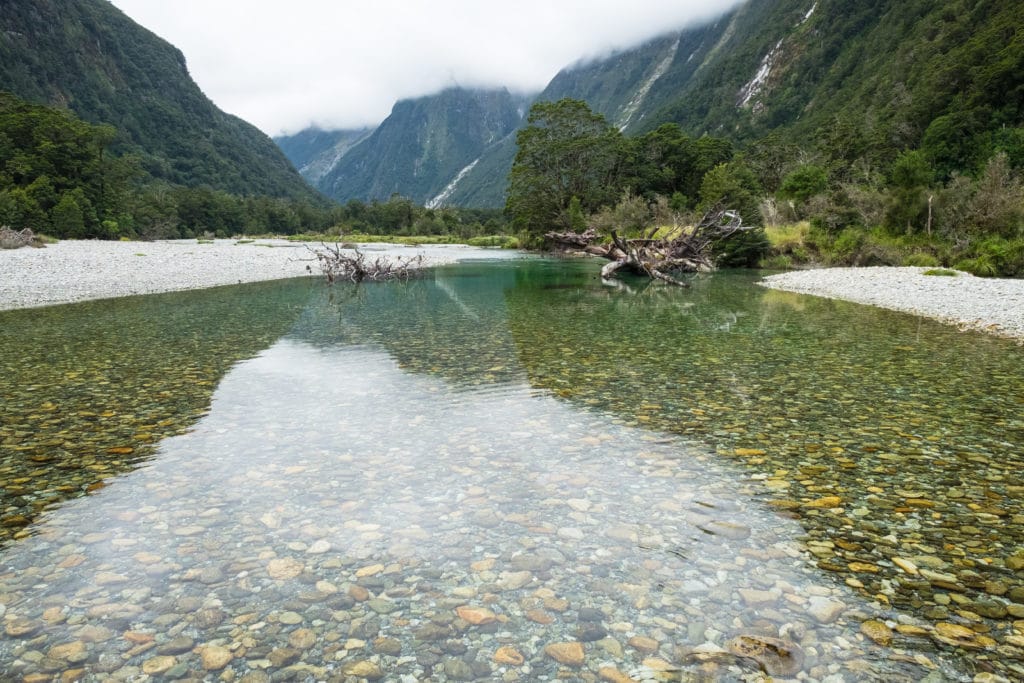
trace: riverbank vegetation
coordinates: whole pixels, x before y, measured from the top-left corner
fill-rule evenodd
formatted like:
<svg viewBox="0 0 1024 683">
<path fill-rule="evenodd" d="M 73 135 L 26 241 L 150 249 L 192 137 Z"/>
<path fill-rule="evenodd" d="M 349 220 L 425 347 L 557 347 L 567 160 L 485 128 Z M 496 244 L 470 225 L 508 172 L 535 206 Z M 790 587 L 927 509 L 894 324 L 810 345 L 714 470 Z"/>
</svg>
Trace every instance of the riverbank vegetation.
<svg viewBox="0 0 1024 683">
<path fill-rule="evenodd" d="M 648 133 L 627 138 L 580 100 L 566 100 L 534 104 L 526 127 L 518 134 L 518 152 L 510 177 L 506 213 L 531 244 L 541 244 L 545 232 L 595 230 L 610 237 L 611 229 L 634 236 L 693 224 L 710 208 L 718 205 L 737 211 L 752 230 L 724 245 L 717 262 L 724 266 L 758 265 L 781 268 L 803 265 L 908 265 L 956 267 L 983 276 L 1024 276 L 1024 143 L 1014 135 L 993 135 L 960 164 L 952 161 L 953 152 L 933 134 L 919 148 L 901 149 L 868 139 L 855 127 L 821 132 L 816 146 L 803 148 L 774 133 L 741 149 L 724 138 L 686 136 L 676 124 L 665 124 Z"/>
</svg>

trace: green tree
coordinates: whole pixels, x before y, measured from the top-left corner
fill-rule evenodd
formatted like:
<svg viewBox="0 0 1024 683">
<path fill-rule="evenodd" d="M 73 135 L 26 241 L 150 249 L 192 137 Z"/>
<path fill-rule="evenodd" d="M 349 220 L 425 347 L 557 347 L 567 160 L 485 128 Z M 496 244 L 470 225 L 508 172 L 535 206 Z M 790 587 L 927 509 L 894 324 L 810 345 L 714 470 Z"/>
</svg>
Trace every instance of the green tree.
<svg viewBox="0 0 1024 683">
<path fill-rule="evenodd" d="M 887 222 L 890 228 L 896 230 L 905 230 L 909 235 L 926 223 L 932 196 L 927 190 L 934 177 L 934 172 L 923 152 L 916 150 L 902 152 L 893 164 L 891 172 L 891 183 L 892 187 L 890 205 L 887 215 Z"/>
<path fill-rule="evenodd" d="M 701 186 L 699 212 L 705 213 L 716 208 L 737 211 L 743 220 L 743 224 L 754 228 L 715 245 L 714 252 L 716 263 L 723 267 L 754 267 L 766 253 L 769 245 L 763 229 L 759 206 L 761 189 L 753 172 L 741 160 L 720 164 L 706 174 Z"/>
<path fill-rule="evenodd" d="M 75 192 L 68 192 L 63 194 L 52 212 L 51 216 L 53 227 L 59 234 L 78 238 L 87 237 L 84 214 Z"/>
<path fill-rule="evenodd" d="M 614 201 L 621 191 L 623 147 L 621 134 L 600 115 L 592 112 L 584 101 L 564 99 L 557 102 L 539 102 L 532 107 L 525 126 L 517 135 L 518 150 L 510 173 L 506 209 L 516 229 L 538 238 L 547 230 L 572 228 L 568 209 L 573 198 L 577 198 L 583 211 L 590 213 Z"/>
<path fill-rule="evenodd" d="M 818 166 L 810 164 L 805 164 L 790 172 L 783 181 L 779 193 L 782 198 L 804 203 L 814 196 L 822 193 L 827 189 L 828 183 L 827 175 L 824 169 Z"/>
</svg>

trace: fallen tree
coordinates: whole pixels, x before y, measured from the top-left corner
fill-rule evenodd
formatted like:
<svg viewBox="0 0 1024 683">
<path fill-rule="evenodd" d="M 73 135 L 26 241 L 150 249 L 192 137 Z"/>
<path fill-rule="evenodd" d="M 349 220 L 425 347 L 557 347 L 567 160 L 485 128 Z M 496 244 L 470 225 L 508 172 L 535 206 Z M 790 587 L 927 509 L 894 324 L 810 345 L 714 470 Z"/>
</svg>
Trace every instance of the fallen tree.
<svg viewBox="0 0 1024 683">
<path fill-rule="evenodd" d="M 15 249 L 27 246 L 36 246 L 36 237 L 30 228 L 26 228 L 20 231 L 16 231 L 5 225 L 0 227 L 0 249 Z M 44 246 L 40 241 L 37 246 Z"/>
<path fill-rule="evenodd" d="M 341 243 L 331 245 L 324 244 L 318 249 L 312 250 L 329 285 L 341 280 L 359 283 L 365 280 L 373 281 L 392 280 L 408 280 L 423 264 L 423 254 L 410 257 L 390 256 L 379 255 L 372 259 L 354 246 L 347 247 Z"/>
<path fill-rule="evenodd" d="M 610 242 L 603 242 L 601 236 L 592 228 L 582 233 L 563 233 L 549 232 L 545 236 L 549 241 L 568 250 L 578 250 L 610 260 L 601 270 L 602 279 L 609 279 L 619 271 L 624 270 L 686 288 L 689 284 L 674 275 L 680 273 L 708 272 L 715 269 L 712 248 L 715 244 L 754 227 L 743 225 L 741 216 L 735 211 L 715 209 L 706 214 L 698 224 L 691 228 L 682 228 L 666 237 L 654 238 L 655 229 L 640 238 L 623 238 L 614 229 L 610 234 Z"/>
</svg>

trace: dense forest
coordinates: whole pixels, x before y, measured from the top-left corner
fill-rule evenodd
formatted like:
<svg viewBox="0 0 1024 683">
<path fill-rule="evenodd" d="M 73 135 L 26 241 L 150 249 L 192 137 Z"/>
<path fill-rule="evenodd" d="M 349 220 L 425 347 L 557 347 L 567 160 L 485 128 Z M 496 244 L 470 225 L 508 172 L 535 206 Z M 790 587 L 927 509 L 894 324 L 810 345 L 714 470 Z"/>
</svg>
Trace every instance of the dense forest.
<svg viewBox="0 0 1024 683">
<path fill-rule="evenodd" d="M 382 202 L 352 201 L 343 206 L 311 199 L 235 195 L 206 185 L 188 187 L 151 176 L 133 154 L 119 156 L 110 150 L 118 132 L 112 126 L 88 124 L 67 111 L 27 103 L 8 93 L 0 93 L 0 224 L 58 237 L 115 239 L 124 238 L 160 239 L 211 235 L 223 237 L 245 234 L 316 232 L 411 235 L 448 235 L 467 238 L 486 232 L 501 232 L 501 213 L 493 210 L 425 209 L 397 196 Z"/>
<path fill-rule="evenodd" d="M 538 244 L 546 230 L 581 230 L 590 227 L 606 233 L 612 228 L 633 233 L 694 223 L 702 213 L 718 205 L 739 211 L 748 225 L 757 226 L 719 256 L 720 265 L 760 265 L 784 267 L 807 262 L 831 264 L 953 266 L 981 275 L 1024 276 L 1024 185 L 1016 130 L 1001 129 L 973 139 L 968 147 L 943 146 L 927 135 L 918 148 L 864 141 L 865 129 L 836 121 L 804 147 L 777 131 L 744 146 L 722 138 L 687 136 L 677 124 L 668 123 L 646 133 L 627 137 L 579 99 L 534 104 L 526 127 L 517 134 L 518 152 L 511 172 L 506 210 L 514 225 Z"/>
</svg>

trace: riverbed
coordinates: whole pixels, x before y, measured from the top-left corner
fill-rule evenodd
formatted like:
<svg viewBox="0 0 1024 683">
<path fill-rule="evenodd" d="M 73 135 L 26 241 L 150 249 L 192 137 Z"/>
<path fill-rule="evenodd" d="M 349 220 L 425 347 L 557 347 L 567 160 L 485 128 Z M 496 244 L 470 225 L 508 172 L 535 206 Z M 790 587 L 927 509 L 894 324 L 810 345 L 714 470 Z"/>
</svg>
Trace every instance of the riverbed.
<svg viewBox="0 0 1024 683">
<path fill-rule="evenodd" d="M 627 680 L 984 681 L 1024 677 L 1023 364 L 1014 342 L 883 309 L 760 288 L 753 273 L 723 273 L 695 279 L 688 291 L 630 280 L 624 288 L 604 285 L 593 262 L 534 261 L 445 265 L 412 282 L 329 288 L 311 278 L 12 311 L 0 314 L 3 474 L 0 563 L 0 677 L 32 680 L 160 677 L 245 680 Z"/>
</svg>

